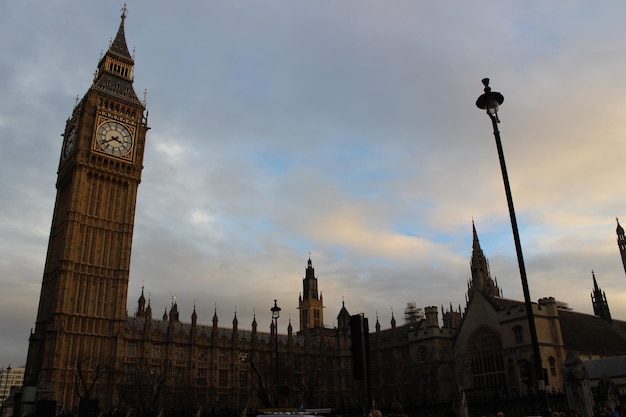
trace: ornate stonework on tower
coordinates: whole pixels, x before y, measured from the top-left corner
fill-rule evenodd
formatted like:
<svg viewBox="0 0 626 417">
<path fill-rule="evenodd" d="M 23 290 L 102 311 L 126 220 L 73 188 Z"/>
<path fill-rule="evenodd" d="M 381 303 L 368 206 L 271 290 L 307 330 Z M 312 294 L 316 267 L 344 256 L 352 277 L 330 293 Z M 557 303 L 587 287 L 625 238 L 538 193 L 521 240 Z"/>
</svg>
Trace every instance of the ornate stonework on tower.
<svg viewBox="0 0 626 417">
<path fill-rule="evenodd" d="M 611 315 L 605 292 L 601 290 L 596 281 L 595 273 L 592 270 L 593 284 L 593 289 L 591 295 L 592 302 L 594 313 L 597 316 L 609 323 L 612 323 Z"/>
<path fill-rule="evenodd" d="M 116 37 L 100 61 L 91 87 L 77 104 L 66 123 L 58 170 L 57 191 L 35 329 L 30 338 L 25 377 L 26 385 L 38 386 L 39 395 L 70 405 L 75 395 L 88 398 L 96 389 L 103 398 L 112 397 L 113 369 L 120 364 L 120 346 L 127 316 L 127 294 L 137 191 L 141 179 L 145 140 L 148 128 L 144 105 L 137 97 L 133 87 L 134 58 L 129 54 L 124 32 L 125 7 Z M 83 380 L 82 384 L 73 381 Z"/>
<path fill-rule="evenodd" d="M 300 324 L 300 331 L 303 331 L 307 329 L 323 327 L 324 323 L 323 318 L 323 298 L 321 294 L 318 294 L 318 285 L 311 259 L 309 258 L 303 281 L 303 293 L 299 296 Z"/>
<path fill-rule="evenodd" d="M 621 257 L 625 273 L 626 273 L 626 237 L 625 232 L 623 228 L 620 224 L 618 218 L 616 218 L 617 224 L 616 232 L 617 234 L 617 242 Z"/>
<path fill-rule="evenodd" d="M 473 236 L 471 267 L 471 280 L 468 284 L 468 302 L 472 297 L 475 291 L 480 291 L 492 297 L 501 297 L 502 295 L 501 291 L 497 284 L 491 277 L 489 268 L 489 264 L 481 248 L 474 222 L 472 222 Z"/>
</svg>

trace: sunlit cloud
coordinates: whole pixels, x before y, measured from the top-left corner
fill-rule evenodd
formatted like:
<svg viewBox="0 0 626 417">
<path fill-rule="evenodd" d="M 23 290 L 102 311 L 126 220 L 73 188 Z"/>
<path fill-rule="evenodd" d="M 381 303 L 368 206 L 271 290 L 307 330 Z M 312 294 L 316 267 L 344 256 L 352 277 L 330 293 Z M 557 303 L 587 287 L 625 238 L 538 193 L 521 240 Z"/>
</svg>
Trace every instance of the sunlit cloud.
<svg viewBox="0 0 626 417">
<path fill-rule="evenodd" d="M 471 251 L 473 220 L 492 271 L 507 297 L 523 297 L 499 162 L 489 119 L 474 106 L 486 76 L 504 96 L 500 128 L 533 298 L 552 296 L 590 314 L 591 269 L 606 292 L 613 317 L 625 318 L 624 273 L 615 241 L 615 216 L 626 219 L 623 174 L 626 103 L 620 92 L 625 90 L 626 5 L 616 2 L 598 7 L 587 1 L 566 4 L 488 2 L 447 5 L 402 0 L 391 5 L 373 1 L 267 3 L 209 2 L 182 5 L 160 0 L 139 0 L 129 6 L 125 37 L 135 53 L 135 87 L 139 96 L 147 89 L 148 137 L 136 213 L 127 311 L 132 315 L 143 283 L 159 318 L 175 294 L 184 321 L 190 316 L 195 301 L 201 323 L 209 323 L 215 311 L 224 327 L 230 326 L 236 310 L 241 329 L 250 327 L 254 313 L 261 329 L 269 329 L 270 306 L 277 297 L 285 315 L 297 324 L 297 302 L 309 253 L 314 264 L 326 305 L 325 322 L 332 327 L 343 302 L 351 313 L 361 312 L 389 327 L 392 310 L 399 321 L 405 304 L 464 306 Z M 63 129 L 75 103 L 90 87 L 101 51 L 106 49 L 119 24 L 118 6 L 75 1 L 32 8 L 13 0 L 3 3 L 4 24 L 0 25 L 0 91 L 0 150 L 0 287 L 12 295 L 0 312 L 12 318 L 1 331 L 0 362 L 22 362 L 29 330 L 35 317 L 50 228 Z M 62 25 L 71 14 L 73 25 Z"/>
</svg>

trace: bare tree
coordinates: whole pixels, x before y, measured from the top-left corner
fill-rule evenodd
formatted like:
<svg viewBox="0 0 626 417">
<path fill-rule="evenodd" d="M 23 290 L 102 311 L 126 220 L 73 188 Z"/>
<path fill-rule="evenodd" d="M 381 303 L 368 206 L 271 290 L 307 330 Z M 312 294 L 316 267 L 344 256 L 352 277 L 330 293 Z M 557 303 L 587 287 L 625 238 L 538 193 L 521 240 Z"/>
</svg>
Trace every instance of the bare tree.
<svg viewBox="0 0 626 417">
<path fill-rule="evenodd" d="M 75 394 L 81 399 L 91 399 L 96 384 L 102 375 L 107 372 L 108 368 L 107 365 L 95 364 L 87 357 L 83 356 L 76 361 L 75 380 Z"/>
<path fill-rule="evenodd" d="M 136 410 L 139 417 L 146 417 L 156 415 L 158 410 L 158 405 L 163 386 L 167 380 L 168 375 L 168 371 L 166 367 L 150 366 L 146 364 L 139 364 L 141 365 L 127 366 L 121 374 L 119 394 L 123 404 Z"/>
<path fill-rule="evenodd" d="M 267 383 L 262 373 L 257 367 L 255 363 L 252 359 L 248 357 L 244 360 L 249 363 L 251 368 L 256 376 L 256 383 L 259 395 L 259 397 L 264 408 L 268 408 L 272 406 L 272 400 L 270 396 L 270 390 L 267 385 Z"/>
</svg>

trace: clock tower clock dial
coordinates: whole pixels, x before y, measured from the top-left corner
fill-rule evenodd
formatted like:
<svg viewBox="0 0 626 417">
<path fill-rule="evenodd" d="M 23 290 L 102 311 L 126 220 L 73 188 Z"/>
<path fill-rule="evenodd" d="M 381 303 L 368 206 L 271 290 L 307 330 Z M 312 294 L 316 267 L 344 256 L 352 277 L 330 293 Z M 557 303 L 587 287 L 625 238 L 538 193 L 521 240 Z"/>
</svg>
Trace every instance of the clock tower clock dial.
<svg viewBox="0 0 626 417">
<path fill-rule="evenodd" d="M 101 124 L 99 128 L 98 128 L 96 140 L 101 150 L 108 154 L 116 156 L 123 156 L 127 154 L 131 151 L 133 144 L 132 136 L 128 129 L 123 124 L 116 122 L 111 121 Z"/>
<path fill-rule="evenodd" d="M 65 137 L 65 141 L 63 149 L 63 157 L 64 159 L 68 157 L 71 153 L 73 151 L 76 138 L 76 126 L 74 125 L 73 124 L 68 133 L 66 133 Z"/>
</svg>

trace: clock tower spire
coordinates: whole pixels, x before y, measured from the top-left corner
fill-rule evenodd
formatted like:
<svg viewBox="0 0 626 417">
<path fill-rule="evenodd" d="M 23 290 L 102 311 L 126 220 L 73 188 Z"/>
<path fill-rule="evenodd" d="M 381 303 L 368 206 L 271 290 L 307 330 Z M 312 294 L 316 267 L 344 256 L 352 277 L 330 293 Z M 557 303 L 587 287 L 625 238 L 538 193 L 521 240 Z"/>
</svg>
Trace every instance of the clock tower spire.
<svg viewBox="0 0 626 417">
<path fill-rule="evenodd" d="M 99 63 L 92 85 L 82 99 L 78 101 L 66 123 L 56 185 L 57 190 L 35 328 L 30 338 L 25 375 L 25 386 L 37 387 L 39 398 L 56 401 L 58 406 L 69 410 L 74 406 L 76 397 L 97 398 L 104 408 L 113 403 L 115 371 L 121 367 L 122 340 L 127 312 L 127 294 L 137 191 L 141 178 L 145 141 L 148 128 L 144 105 L 137 97 L 133 85 L 134 60 L 127 48 L 124 26 L 127 11 L 124 5 L 117 34 Z"/>
</svg>

